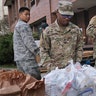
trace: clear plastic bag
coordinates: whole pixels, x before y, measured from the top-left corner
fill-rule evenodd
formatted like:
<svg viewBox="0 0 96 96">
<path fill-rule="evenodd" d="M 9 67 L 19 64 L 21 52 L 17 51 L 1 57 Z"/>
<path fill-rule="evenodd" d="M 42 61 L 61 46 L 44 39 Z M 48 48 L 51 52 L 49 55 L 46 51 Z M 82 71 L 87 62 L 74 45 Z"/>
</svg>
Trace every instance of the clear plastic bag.
<svg viewBox="0 0 96 96">
<path fill-rule="evenodd" d="M 61 93 L 59 89 L 58 91 L 57 84 L 57 79 L 60 74 L 60 70 L 58 69 L 51 71 L 49 74 L 44 77 L 45 79 L 45 88 L 46 96 L 61 96 Z"/>
<path fill-rule="evenodd" d="M 57 69 L 52 71 L 47 75 L 43 78 L 45 78 L 45 84 L 46 96 L 95 96 L 96 94 L 96 69 L 95 69 L 88 65 L 89 66 L 81 66 L 80 63 L 77 62 L 75 65 L 72 60 L 68 63 L 70 63 L 66 68 L 62 69 Z"/>
<path fill-rule="evenodd" d="M 69 89 L 66 96 L 77 96 L 78 94 L 78 90 L 73 89 L 75 88 L 70 88 L 70 91 Z"/>
<path fill-rule="evenodd" d="M 75 70 L 73 66 L 73 63 L 72 63 L 64 69 L 57 69 L 52 71 L 47 75 L 43 78 L 45 78 L 45 88 L 47 96 L 61 96 L 67 93 L 67 92 L 71 87 L 72 84 L 71 84 L 74 77 L 74 72 Z"/>
</svg>

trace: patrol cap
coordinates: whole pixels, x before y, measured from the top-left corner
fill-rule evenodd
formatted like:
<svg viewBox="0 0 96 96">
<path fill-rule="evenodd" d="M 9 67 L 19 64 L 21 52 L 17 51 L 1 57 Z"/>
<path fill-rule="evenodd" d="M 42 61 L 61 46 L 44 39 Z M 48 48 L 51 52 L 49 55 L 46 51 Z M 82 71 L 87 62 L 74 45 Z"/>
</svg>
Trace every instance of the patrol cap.
<svg viewBox="0 0 96 96">
<path fill-rule="evenodd" d="M 58 3 L 58 12 L 63 15 L 72 15 L 73 16 L 74 15 L 72 2 L 65 0 L 59 0 Z"/>
<path fill-rule="evenodd" d="M 90 24 L 96 25 L 96 16 L 92 17 L 89 23 Z"/>
</svg>

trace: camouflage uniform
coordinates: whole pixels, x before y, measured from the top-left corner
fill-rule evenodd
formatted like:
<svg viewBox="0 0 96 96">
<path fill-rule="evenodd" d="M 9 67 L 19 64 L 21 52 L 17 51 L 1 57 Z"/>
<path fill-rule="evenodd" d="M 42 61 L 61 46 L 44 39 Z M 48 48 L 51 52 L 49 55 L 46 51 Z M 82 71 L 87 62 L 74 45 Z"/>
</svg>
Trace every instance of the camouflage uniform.
<svg viewBox="0 0 96 96">
<path fill-rule="evenodd" d="M 92 17 L 87 28 L 86 33 L 88 36 L 88 37 L 92 37 L 94 40 L 93 44 L 93 48 L 94 54 L 93 52 L 93 57 L 95 60 L 95 66 L 96 64 L 96 16 L 95 16 L 93 17 Z"/>
<path fill-rule="evenodd" d="M 13 39 L 14 51 L 14 61 L 16 61 L 17 67 L 18 69 L 26 73 L 28 73 L 33 76 L 39 78 L 39 79 L 41 78 L 40 75 L 40 70 L 38 68 L 38 65 L 35 59 L 36 54 L 40 53 L 39 52 L 39 49 L 36 44 L 32 36 L 32 31 L 29 25 L 30 24 L 28 24 L 21 20 L 19 20 L 16 25 L 14 31 Z M 34 73 L 36 74 L 32 75 Z M 38 75 L 36 76 L 34 76 L 34 75 Z M 38 73 L 37 71 L 38 70 Z"/>
<path fill-rule="evenodd" d="M 41 39 L 40 42 L 41 40 L 40 52 L 41 60 L 41 64 L 45 65 L 50 70 L 54 69 L 56 66 L 61 67 L 59 68 L 65 67 L 69 60 L 73 59 L 75 63 L 77 60 L 77 62 L 81 61 L 82 57 L 82 50 L 83 50 L 82 48 L 83 44 L 82 33 L 78 27 L 70 22 L 68 26 L 66 27 L 60 27 L 57 22 L 57 21 L 56 19 L 55 23 L 52 24 L 48 27 L 47 27 L 43 33 L 43 38 L 41 35 Z"/>
</svg>

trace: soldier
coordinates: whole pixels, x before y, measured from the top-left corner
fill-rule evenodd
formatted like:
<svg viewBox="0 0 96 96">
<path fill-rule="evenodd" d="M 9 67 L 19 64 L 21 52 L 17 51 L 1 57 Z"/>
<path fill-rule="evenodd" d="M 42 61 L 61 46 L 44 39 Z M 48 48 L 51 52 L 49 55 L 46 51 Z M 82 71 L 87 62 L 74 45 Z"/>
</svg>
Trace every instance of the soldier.
<svg viewBox="0 0 96 96">
<path fill-rule="evenodd" d="M 96 64 L 96 15 L 92 17 L 86 30 L 86 35 L 87 33 L 88 37 L 92 37 L 93 39 L 93 57 L 95 61 L 95 66 Z"/>
<path fill-rule="evenodd" d="M 30 10 L 26 7 L 21 7 L 19 10 L 19 19 L 14 29 L 13 39 L 14 51 L 14 59 L 16 62 L 17 67 L 19 70 L 24 72 L 25 73 L 29 74 L 39 80 L 41 79 L 40 71 L 38 65 L 36 61 L 36 57 L 39 52 L 39 49 L 36 44 L 34 40 L 32 35 L 32 31 L 28 23 L 27 25 L 28 20 L 29 22 L 30 16 Z"/>
<path fill-rule="evenodd" d="M 42 30 L 40 38 L 43 38 L 43 33 L 46 28 L 47 26 L 48 28 L 48 24 L 46 23 L 42 23 L 41 26 Z M 44 39 L 40 39 L 40 46 L 42 46 L 42 40 Z"/>
<path fill-rule="evenodd" d="M 74 63 L 76 62 L 80 62 L 82 58 L 82 53 L 83 49 L 82 47 L 83 45 L 82 32 L 81 32 L 79 27 L 70 22 L 70 20 L 74 14 L 73 10 L 72 9 L 72 3 L 69 1 L 59 0 L 58 4 L 58 8 L 56 13 L 57 17 L 57 20 L 52 24 L 47 27 L 43 33 L 43 38 L 40 38 L 44 40 L 42 40 L 42 44 L 44 45 L 40 46 L 40 52 L 41 62 L 42 66 L 46 66 L 48 68 L 48 72 L 49 71 L 53 69 L 58 66 L 60 68 L 65 67 L 68 63 L 68 61 L 73 59 Z"/>
</svg>

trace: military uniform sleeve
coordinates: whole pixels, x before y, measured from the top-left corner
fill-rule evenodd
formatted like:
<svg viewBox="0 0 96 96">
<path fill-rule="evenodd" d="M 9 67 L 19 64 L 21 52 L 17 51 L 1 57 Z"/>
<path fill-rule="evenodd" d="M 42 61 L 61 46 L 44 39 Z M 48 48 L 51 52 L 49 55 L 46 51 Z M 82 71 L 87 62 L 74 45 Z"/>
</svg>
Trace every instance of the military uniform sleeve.
<svg viewBox="0 0 96 96">
<path fill-rule="evenodd" d="M 32 35 L 32 31 L 30 27 L 31 26 L 25 25 L 23 26 L 19 29 L 21 31 L 19 31 L 22 39 L 24 43 L 24 44 L 30 51 L 31 52 L 35 55 L 39 53 L 39 49 L 36 44 Z"/>
<path fill-rule="evenodd" d="M 95 38 L 96 36 L 96 16 L 93 16 L 91 19 L 87 28 L 86 31 L 87 36 L 90 37 Z"/>
<path fill-rule="evenodd" d="M 92 25 L 94 24 L 89 24 L 86 30 L 86 33 L 88 37 L 89 37 L 95 38 L 96 32 L 95 34 L 96 30 L 96 26 Z"/>
<path fill-rule="evenodd" d="M 77 33 L 78 31 L 77 36 L 76 46 L 75 53 L 75 60 L 74 61 L 76 62 L 80 62 L 82 60 L 83 50 L 83 46 L 84 44 L 83 39 L 83 35 L 81 30 L 79 29 L 77 29 Z"/>
<path fill-rule="evenodd" d="M 44 45 L 43 44 L 43 37 L 44 39 L 43 35 L 43 31 L 40 36 L 40 46 Z"/>
<path fill-rule="evenodd" d="M 96 61 L 96 15 L 93 17 L 92 17 L 86 30 L 86 33 L 89 38 L 91 37 L 93 40 L 93 48 L 94 54 L 93 52 L 93 57 Z"/>
<path fill-rule="evenodd" d="M 39 63 L 44 64 L 47 62 L 51 60 L 50 53 L 50 48 L 51 50 L 50 46 L 50 42 L 51 44 L 50 39 L 48 35 L 46 30 L 41 34 L 40 43 L 40 54 L 41 62 Z"/>
</svg>

